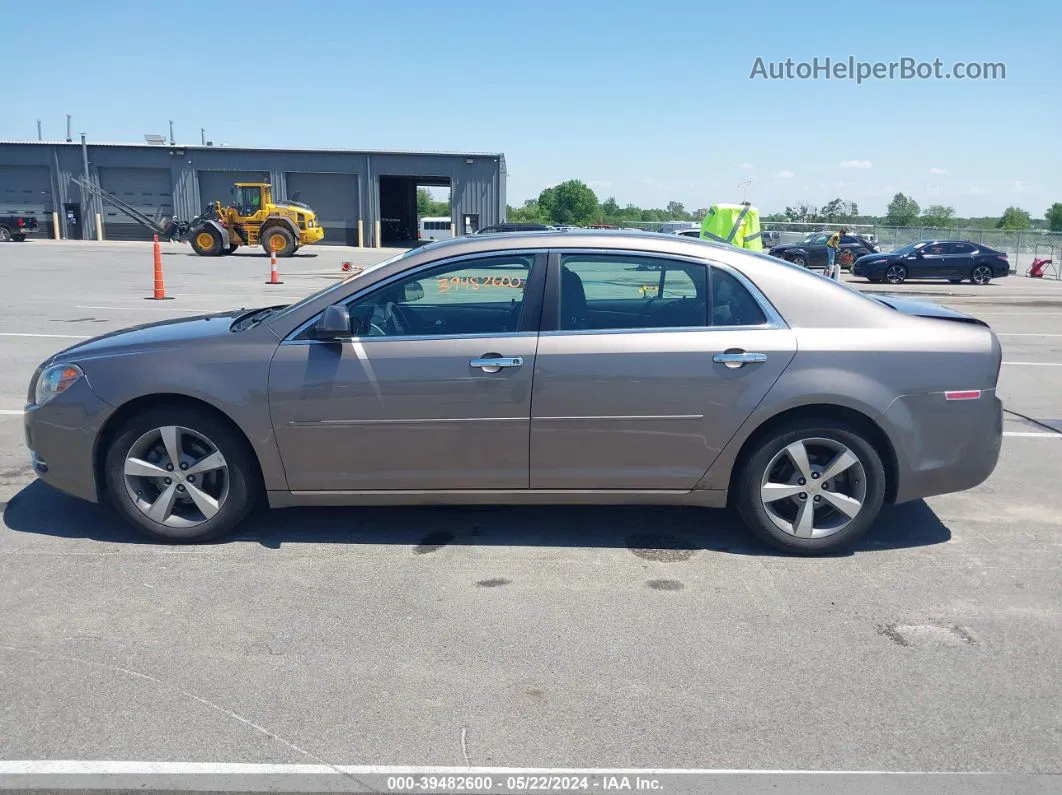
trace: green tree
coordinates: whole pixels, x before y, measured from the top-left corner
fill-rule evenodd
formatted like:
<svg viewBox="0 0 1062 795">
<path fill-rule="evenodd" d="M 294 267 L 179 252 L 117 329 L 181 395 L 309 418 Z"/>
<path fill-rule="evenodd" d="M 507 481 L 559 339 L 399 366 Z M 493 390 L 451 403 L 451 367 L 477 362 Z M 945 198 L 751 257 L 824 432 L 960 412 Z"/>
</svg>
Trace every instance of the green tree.
<svg viewBox="0 0 1062 795">
<path fill-rule="evenodd" d="M 947 228 L 951 226 L 954 220 L 955 210 L 953 207 L 936 204 L 928 206 L 923 212 L 921 221 L 924 226 L 937 228 Z"/>
<path fill-rule="evenodd" d="M 541 191 L 537 202 L 544 214 L 554 223 L 568 225 L 583 225 L 593 222 L 598 213 L 598 200 L 592 189 L 580 180 L 569 180 Z"/>
<path fill-rule="evenodd" d="M 1014 206 L 1010 206 L 1004 212 L 1002 216 L 996 224 L 996 227 L 1002 229 L 1027 229 L 1031 227 L 1031 215 L 1026 211 Z"/>
<path fill-rule="evenodd" d="M 507 220 L 516 223 L 543 223 L 548 220 L 542 210 L 537 201 L 533 199 L 525 200 L 524 205 L 519 208 L 507 207 Z"/>
<path fill-rule="evenodd" d="M 912 198 L 907 196 L 901 192 L 896 194 L 888 205 L 885 223 L 889 226 L 911 226 L 920 215 L 920 205 Z"/>
<path fill-rule="evenodd" d="M 601 204 L 600 210 L 605 216 L 614 217 L 620 213 L 620 208 L 614 197 L 610 197 Z"/>
<path fill-rule="evenodd" d="M 666 207 L 666 211 L 670 215 L 672 219 L 681 220 L 687 220 L 688 216 L 684 206 L 681 202 L 675 201 L 669 201 Z"/>
<path fill-rule="evenodd" d="M 814 205 L 810 205 L 806 202 L 802 202 L 796 206 L 787 206 L 784 213 L 785 220 L 792 222 L 813 222 L 820 220 L 819 211 Z"/>
<path fill-rule="evenodd" d="M 1062 202 L 1057 202 L 1052 204 L 1050 208 L 1046 211 L 1045 216 L 1050 231 L 1062 231 Z"/>
<path fill-rule="evenodd" d="M 818 214 L 822 220 L 831 223 L 846 222 L 850 222 L 852 218 L 858 214 L 858 208 L 856 203 L 844 200 L 838 197 L 832 200 L 822 207 Z"/>
<path fill-rule="evenodd" d="M 418 217 L 428 216 L 432 215 L 431 209 L 433 202 L 430 192 L 427 188 L 422 187 L 418 187 L 416 191 L 417 201 L 417 211 Z"/>
</svg>

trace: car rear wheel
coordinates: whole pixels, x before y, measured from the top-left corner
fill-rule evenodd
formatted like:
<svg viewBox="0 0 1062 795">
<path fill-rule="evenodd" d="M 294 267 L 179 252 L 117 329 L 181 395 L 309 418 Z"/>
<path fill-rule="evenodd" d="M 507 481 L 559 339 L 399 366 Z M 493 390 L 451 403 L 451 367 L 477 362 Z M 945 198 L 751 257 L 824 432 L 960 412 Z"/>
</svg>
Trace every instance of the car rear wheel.
<svg viewBox="0 0 1062 795">
<path fill-rule="evenodd" d="M 156 540 L 174 543 L 191 543 L 211 540 L 232 530 L 253 507 L 257 484 L 251 454 L 244 440 L 224 422 L 206 412 L 183 407 L 153 409 L 129 419 L 115 434 L 106 451 L 104 467 L 109 499 L 118 512 L 139 531 Z"/>
<path fill-rule="evenodd" d="M 970 279 L 972 283 L 983 286 L 989 284 L 993 275 L 991 268 L 985 265 L 978 265 L 972 270 Z"/>
<path fill-rule="evenodd" d="M 807 267 L 807 261 L 805 257 L 798 255 L 789 258 L 789 261 L 793 264 L 802 267 Z"/>
<path fill-rule="evenodd" d="M 768 544 L 787 552 L 804 555 L 826 554 L 849 546 L 867 531 L 879 513 L 885 494 L 885 471 L 879 454 L 861 433 L 843 424 L 825 418 L 801 422 L 782 427 L 760 442 L 743 464 L 736 481 L 736 507 L 742 519 L 752 532 Z"/>
<path fill-rule="evenodd" d="M 9 230 L 4 226 L 0 226 L 0 242 L 9 242 L 11 239 L 11 234 Z"/>
<path fill-rule="evenodd" d="M 885 273 L 885 280 L 891 284 L 902 284 L 906 279 L 908 275 L 907 269 L 902 265 L 893 264 L 889 266 Z"/>
</svg>

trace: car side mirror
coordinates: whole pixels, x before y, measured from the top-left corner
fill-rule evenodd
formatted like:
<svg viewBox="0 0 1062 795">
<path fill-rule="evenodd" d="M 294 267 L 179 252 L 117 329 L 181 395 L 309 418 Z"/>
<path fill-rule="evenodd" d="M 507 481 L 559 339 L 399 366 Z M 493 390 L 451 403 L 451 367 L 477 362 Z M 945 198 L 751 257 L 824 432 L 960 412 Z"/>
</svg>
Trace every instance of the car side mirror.
<svg viewBox="0 0 1062 795">
<path fill-rule="evenodd" d="M 324 340 L 346 338 L 352 336 L 350 315 L 346 305 L 337 304 L 326 307 L 315 326 L 315 337 Z"/>
<path fill-rule="evenodd" d="M 423 286 L 418 280 L 412 282 L 408 282 L 403 285 L 403 294 L 402 303 L 413 302 L 422 299 L 425 294 Z"/>
</svg>

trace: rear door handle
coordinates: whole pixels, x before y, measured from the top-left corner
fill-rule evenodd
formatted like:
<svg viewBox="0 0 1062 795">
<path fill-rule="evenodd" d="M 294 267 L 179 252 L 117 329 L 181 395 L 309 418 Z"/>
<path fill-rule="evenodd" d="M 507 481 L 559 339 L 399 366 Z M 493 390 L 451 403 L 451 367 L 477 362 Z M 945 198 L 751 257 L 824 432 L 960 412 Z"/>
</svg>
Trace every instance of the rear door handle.
<svg viewBox="0 0 1062 795">
<path fill-rule="evenodd" d="M 508 368 L 519 367 L 523 365 L 523 361 L 522 357 L 493 357 L 491 358 L 479 358 L 470 360 L 469 365 L 472 367 L 481 368 L 484 372 L 491 373 L 498 372 L 503 368 Z"/>
<path fill-rule="evenodd" d="M 755 353 L 740 351 L 727 351 L 729 352 L 718 353 L 713 356 L 713 362 L 723 364 L 729 368 L 735 369 L 744 366 L 745 364 L 762 363 L 767 361 L 767 355 L 763 353 Z"/>
</svg>

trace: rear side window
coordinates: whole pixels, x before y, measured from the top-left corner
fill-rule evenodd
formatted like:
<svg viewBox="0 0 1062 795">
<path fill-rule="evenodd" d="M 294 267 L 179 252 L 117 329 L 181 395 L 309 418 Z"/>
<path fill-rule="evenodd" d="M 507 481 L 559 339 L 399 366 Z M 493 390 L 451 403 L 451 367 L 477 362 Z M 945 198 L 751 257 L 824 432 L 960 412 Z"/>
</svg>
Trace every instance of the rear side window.
<svg viewBox="0 0 1062 795">
<path fill-rule="evenodd" d="M 711 268 L 712 299 L 712 312 L 711 321 L 713 326 L 753 326 L 767 324 L 767 319 L 765 313 L 749 291 L 731 274 L 716 268 Z"/>
<path fill-rule="evenodd" d="M 955 254 L 968 254 L 973 252 L 975 248 L 972 244 L 960 242 L 948 244 L 948 253 Z"/>
</svg>

